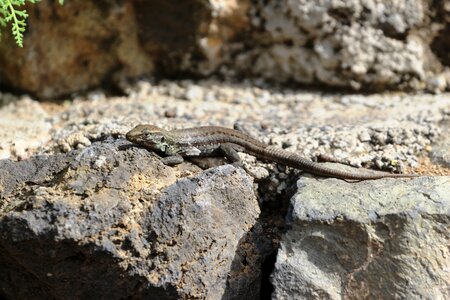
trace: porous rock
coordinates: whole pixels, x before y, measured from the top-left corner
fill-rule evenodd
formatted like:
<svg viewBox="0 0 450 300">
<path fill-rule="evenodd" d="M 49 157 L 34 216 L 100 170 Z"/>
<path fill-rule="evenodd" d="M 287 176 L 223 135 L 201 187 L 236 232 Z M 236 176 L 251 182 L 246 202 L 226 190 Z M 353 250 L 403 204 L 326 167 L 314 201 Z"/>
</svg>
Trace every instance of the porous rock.
<svg viewBox="0 0 450 300">
<path fill-rule="evenodd" d="M 440 4 L 429 1 L 380 1 L 368 0 L 344 1 L 326 0 L 320 1 L 296 0 L 262 1 L 252 10 L 254 17 L 258 19 L 264 33 L 258 40 L 262 45 L 240 56 L 241 61 L 237 66 L 263 77 L 283 82 L 290 80 L 305 83 L 319 83 L 327 85 L 349 87 L 356 89 L 422 89 L 426 87 L 425 77 L 442 72 L 442 68 L 448 64 L 441 56 L 442 43 L 434 43 L 433 37 L 437 40 L 445 40 L 446 31 L 430 26 L 431 21 L 444 26 L 446 21 L 438 19 L 433 12 L 441 11 Z M 445 91 L 445 83 L 436 88 Z"/>
<path fill-rule="evenodd" d="M 444 1 L 389 1 L 361 0 L 345 1 L 327 0 L 319 1 L 297 0 L 209 0 L 178 1 L 174 0 L 98 1 L 71 0 L 61 6 L 55 1 L 46 0 L 26 7 L 29 16 L 23 49 L 18 49 L 8 29 L 2 31 L 4 38 L 0 44 L 0 84 L 11 89 L 31 93 L 40 98 L 55 98 L 99 87 L 120 87 L 127 79 L 150 75 L 160 78 L 190 74 L 197 77 L 218 74 L 227 78 L 257 77 L 284 83 L 294 82 L 366 90 L 428 90 L 438 93 L 450 89 L 447 77 L 449 67 L 448 48 L 449 33 L 448 8 Z"/>
<path fill-rule="evenodd" d="M 205 1 L 201 0 L 187 1 L 168 0 L 104 1 L 88 1 L 78 0 L 66 1 L 62 7 L 55 1 L 45 0 L 36 5 L 26 5 L 29 16 L 23 48 L 18 48 L 8 29 L 2 30 L 4 38 L 0 44 L 0 84 L 15 90 L 25 91 L 41 98 L 59 98 L 73 93 L 96 88 L 100 86 L 113 87 L 128 79 L 148 75 L 183 72 L 194 65 L 201 64 L 197 68 L 201 74 L 216 69 L 227 46 L 228 40 L 233 38 L 247 23 L 246 11 L 249 1 Z"/>
<path fill-rule="evenodd" d="M 298 182 L 298 192 L 291 200 L 291 208 L 288 217 L 290 228 L 282 239 L 275 268 L 271 278 L 275 288 L 272 299 L 447 299 L 450 295 L 448 288 L 449 283 L 450 205 L 450 177 L 423 177 L 412 179 L 388 179 L 350 183 L 335 179 L 319 180 L 305 177 Z"/>
<path fill-rule="evenodd" d="M 12 299 L 123 299 L 127 298 L 162 299 L 187 298 L 230 299 L 244 298 L 253 299 L 258 297 L 260 277 L 258 261 L 249 250 L 248 239 L 260 211 L 253 190 L 252 180 L 241 170 L 230 165 L 214 168 L 197 175 L 195 169 L 187 167 L 172 168 L 165 166 L 151 153 L 143 149 L 126 147 L 126 141 L 109 139 L 103 142 L 96 142 L 84 149 L 51 156 L 33 157 L 26 161 L 14 162 L 7 160 L 0 161 L 0 295 Z M 179 173 L 194 175 L 177 180 Z"/>
<path fill-rule="evenodd" d="M 447 120 L 449 121 L 443 122 L 443 133 L 441 136 L 433 146 L 431 151 L 430 156 L 433 161 L 434 162 L 442 165 L 446 167 L 446 168 L 450 168 L 450 150 L 449 152 L 450 146 L 450 120 Z"/>
</svg>

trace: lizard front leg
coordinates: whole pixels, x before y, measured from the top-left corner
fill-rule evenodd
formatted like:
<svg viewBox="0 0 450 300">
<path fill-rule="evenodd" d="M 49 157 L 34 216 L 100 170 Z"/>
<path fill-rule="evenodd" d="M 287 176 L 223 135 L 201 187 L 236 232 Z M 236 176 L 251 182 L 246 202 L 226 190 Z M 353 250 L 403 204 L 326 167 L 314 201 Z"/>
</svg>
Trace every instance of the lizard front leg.
<svg viewBox="0 0 450 300">
<path fill-rule="evenodd" d="M 184 158 L 180 155 L 170 155 L 172 156 L 162 157 L 161 160 L 165 165 L 172 166 L 182 163 L 184 160 Z"/>
</svg>

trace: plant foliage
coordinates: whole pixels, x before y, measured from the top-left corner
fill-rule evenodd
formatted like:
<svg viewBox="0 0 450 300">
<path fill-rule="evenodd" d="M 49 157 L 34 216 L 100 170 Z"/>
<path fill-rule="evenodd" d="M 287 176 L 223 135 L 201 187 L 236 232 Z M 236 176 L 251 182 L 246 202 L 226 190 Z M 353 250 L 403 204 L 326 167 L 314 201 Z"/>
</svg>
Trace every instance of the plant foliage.
<svg viewBox="0 0 450 300">
<path fill-rule="evenodd" d="M 20 7 L 24 6 L 26 2 L 36 3 L 41 0 L 0 0 L 0 39 L 1 37 L 1 27 L 6 27 L 8 23 L 12 23 L 12 33 L 18 46 L 23 48 L 23 34 L 26 28 L 26 20 L 28 16 L 26 10 Z M 57 0 L 62 5 L 65 0 Z"/>
</svg>

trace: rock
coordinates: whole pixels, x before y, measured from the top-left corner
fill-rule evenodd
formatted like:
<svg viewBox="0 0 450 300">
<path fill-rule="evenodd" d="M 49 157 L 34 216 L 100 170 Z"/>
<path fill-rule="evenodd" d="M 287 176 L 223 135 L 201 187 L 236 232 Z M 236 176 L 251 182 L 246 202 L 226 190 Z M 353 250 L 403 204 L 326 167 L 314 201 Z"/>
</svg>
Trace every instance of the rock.
<svg viewBox="0 0 450 300">
<path fill-rule="evenodd" d="M 23 48 L 17 48 L 8 29 L 2 29 L 3 38 L 0 44 L 0 72 L 1 84 L 15 90 L 25 91 L 41 98 L 60 98 L 74 93 L 103 86 L 120 85 L 123 80 L 139 77 L 146 74 L 157 75 L 182 72 L 201 62 L 199 73 L 207 73 L 215 69 L 222 60 L 222 51 L 227 51 L 229 41 L 248 24 L 246 13 L 249 1 L 207 1 L 197 0 L 185 2 L 173 1 L 102 1 L 88 2 L 81 0 L 66 1 L 62 7 L 56 2 L 47 0 L 35 5 L 29 4 L 26 8 L 29 15 Z"/>
<path fill-rule="evenodd" d="M 430 11 L 442 11 L 441 4 L 413 0 L 413 6 L 409 1 L 379 2 L 373 0 L 341 1 L 327 0 L 318 2 L 303 0 L 261 1 L 251 11 L 252 19 L 257 19 L 263 33 L 255 38 L 255 46 L 246 53 L 240 54 L 236 67 L 241 70 L 252 73 L 258 76 L 279 82 L 294 81 L 304 83 L 318 83 L 338 87 L 344 86 L 349 88 L 383 90 L 387 88 L 420 90 L 426 88 L 425 73 L 439 74 L 442 68 L 448 65 L 447 58 L 441 55 L 448 39 L 448 31 L 443 30 L 433 34 L 429 21 L 444 24 L 444 20 L 435 16 L 428 19 Z M 439 46 L 434 46 L 434 40 L 421 38 L 419 33 L 426 33 L 435 36 L 435 40 L 439 40 Z"/>
<path fill-rule="evenodd" d="M 443 133 L 433 146 L 430 155 L 432 161 L 445 167 L 450 169 L 450 150 L 449 152 L 450 146 L 450 119 L 442 124 L 444 129 Z"/>
<path fill-rule="evenodd" d="M 427 90 L 430 92 L 438 94 L 444 92 L 447 86 L 447 81 L 445 77 L 445 74 L 440 74 L 428 78 L 427 81 Z"/>
<path fill-rule="evenodd" d="M 338 1 L 277 0 L 179 1 L 92 1 L 72 0 L 61 6 L 55 1 L 46 0 L 36 5 L 28 4 L 29 24 L 24 41 L 24 48 L 18 49 L 8 29 L 2 31 L 4 38 L 0 44 L 0 84 L 14 90 L 24 91 L 40 98 L 60 98 L 77 92 L 104 87 L 119 87 L 128 79 L 148 75 L 160 78 L 187 76 L 204 77 L 214 73 L 222 77 L 240 80 L 252 75 L 258 83 L 263 79 L 284 83 L 294 82 L 366 90 L 419 90 L 430 89 L 437 92 L 445 91 L 445 80 L 440 74 L 447 71 L 449 66 L 448 43 L 450 32 L 447 25 L 444 1 L 403 0 L 384 2 L 372 0 Z"/>
<path fill-rule="evenodd" d="M 185 98 L 190 101 L 203 100 L 204 95 L 203 94 L 203 89 L 197 86 L 193 85 L 194 86 L 189 86 L 186 91 Z"/>
<path fill-rule="evenodd" d="M 151 153 L 143 149 L 126 147 L 127 141 L 109 139 L 102 142 L 95 142 L 85 148 L 63 154 L 35 157 L 20 162 L 0 161 L 0 295 L 12 299 L 114 299 L 137 298 L 153 299 L 196 298 L 221 299 L 258 299 L 261 260 L 251 243 L 256 238 L 250 231 L 258 226 L 259 207 L 253 191 L 253 182 L 245 172 L 230 165 L 223 166 L 195 175 L 199 170 L 181 166 L 174 168 L 166 167 Z M 189 172 L 195 176 L 177 180 L 177 172 Z"/>
<path fill-rule="evenodd" d="M 450 295 L 448 288 L 450 263 L 449 254 L 450 237 L 449 233 L 450 215 L 450 177 L 421 177 L 413 179 L 389 179 L 351 183 L 335 179 L 318 180 L 311 178 L 303 178 L 298 181 L 298 192 L 291 200 L 291 206 L 288 220 L 290 227 L 282 239 L 274 271 L 271 278 L 275 288 L 273 299 L 448 299 Z"/>
<path fill-rule="evenodd" d="M 49 133 L 52 125 L 48 120 L 49 115 L 38 102 L 32 100 L 27 97 L 13 101 L 2 107 L 0 100 L 0 159 L 18 158 L 23 160 L 33 154 L 33 150 L 49 141 L 51 137 Z M 0 99 L 4 98 L 0 93 Z"/>
</svg>

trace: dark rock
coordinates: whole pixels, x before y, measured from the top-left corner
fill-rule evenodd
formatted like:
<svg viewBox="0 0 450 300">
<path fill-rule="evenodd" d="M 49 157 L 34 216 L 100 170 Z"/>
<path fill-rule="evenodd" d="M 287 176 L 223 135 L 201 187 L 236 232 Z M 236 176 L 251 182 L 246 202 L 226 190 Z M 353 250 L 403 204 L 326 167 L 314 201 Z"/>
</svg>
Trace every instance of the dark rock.
<svg viewBox="0 0 450 300">
<path fill-rule="evenodd" d="M 211 169 L 196 176 L 177 180 L 176 169 L 165 166 L 152 154 L 144 149 L 132 148 L 121 150 L 124 140 L 93 143 L 90 147 L 63 155 L 35 157 L 23 162 L 1 161 L 0 184 L 1 188 L 0 209 L 0 294 L 11 299 L 120 299 L 131 298 L 160 299 L 191 298 L 226 299 L 258 298 L 260 274 L 257 254 L 248 250 L 253 228 L 259 215 L 259 208 L 253 190 L 252 180 L 241 170 L 229 165 Z"/>
</svg>

